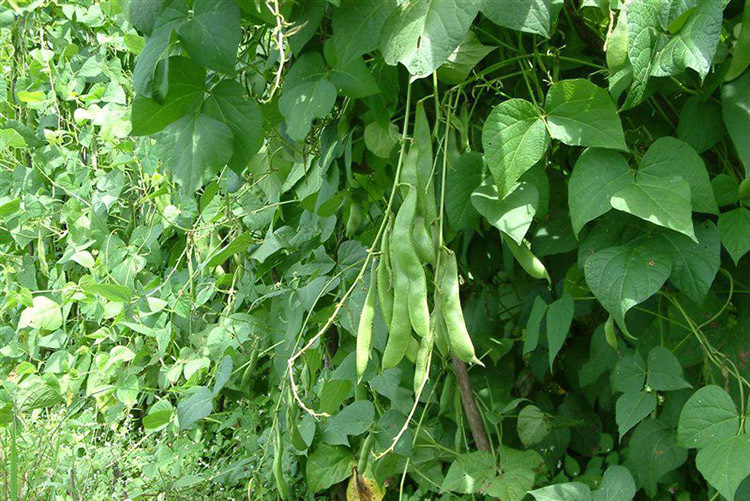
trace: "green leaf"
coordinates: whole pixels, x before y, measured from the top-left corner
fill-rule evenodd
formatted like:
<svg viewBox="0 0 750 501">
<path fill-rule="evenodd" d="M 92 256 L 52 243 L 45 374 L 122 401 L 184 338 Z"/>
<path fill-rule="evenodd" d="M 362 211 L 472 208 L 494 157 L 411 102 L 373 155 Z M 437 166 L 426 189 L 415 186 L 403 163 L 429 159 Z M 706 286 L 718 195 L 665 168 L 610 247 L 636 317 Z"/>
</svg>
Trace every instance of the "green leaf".
<svg viewBox="0 0 750 501">
<path fill-rule="evenodd" d="M 636 393 L 642 391 L 646 378 L 647 370 L 646 363 L 638 351 L 625 355 L 618 361 L 611 375 L 612 391 L 619 391 L 625 393 Z"/>
<path fill-rule="evenodd" d="M 562 80 L 552 85 L 547 95 L 545 107 L 547 125 L 551 136 L 568 145 L 598 147 L 623 150 L 627 151 L 621 122 L 617 114 L 617 109 L 606 90 L 599 87 L 584 79 Z"/>
<path fill-rule="evenodd" d="M 489 452 L 479 451 L 457 455 L 447 472 L 440 488 L 440 492 L 455 492 L 469 494 L 483 492 L 489 482 L 497 474 L 497 466 L 493 457 Z"/>
<path fill-rule="evenodd" d="M 750 435 L 743 434 L 720 441 L 715 441 L 698 452 L 696 459 L 696 466 L 707 481 L 726 499 L 730 501 L 735 500 L 735 494 L 739 486 L 750 474 Z"/>
<path fill-rule="evenodd" d="M 376 120 L 367 124 L 364 131 L 364 139 L 366 147 L 376 155 L 382 158 L 388 158 L 399 140 L 398 133 L 398 129 L 396 125 L 389 122 L 385 123 Z"/>
<path fill-rule="evenodd" d="M 510 99 L 495 107 L 490 114 L 482 131 L 482 143 L 487 164 L 495 180 L 500 195 L 505 195 L 521 176 L 543 157 L 549 142 L 547 130 L 534 105 L 522 99 Z"/>
<path fill-rule="evenodd" d="M 351 473 L 351 469 L 354 464 L 350 451 L 346 447 L 321 444 L 312 452 L 307 461 L 306 470 L 306 477 L 309 487 L 314 492 L 320 492 L 339 482 L 349 477 Z"/>
<path fill-rule="evenodd" d="M 588 485 L 578 482 L 571 482 L 553 485 L 530 491 L 529 493 L 537 501 L 591 501 L 592 494 Z"/>
<path fill-rule="evenodd" d="M 389 16 L 383 27 L 380 42 L 381 51 L 386 62 L 390 65 L 403 64 L 414 77 L 424 77 L 431 74 L 448 59 L 464 38 L 478 12 L 482 0 L 442 0 L 437 2 L 426 0 L 415 0 L 403 4 Z"/>
<path fill-rule="evenodd" d="M 158 401 L 150 407 L 147 415 L 143 418 L 142 423 L 146 431 L 150 433 L 163 429 L 168 424 L 172 417 L 173 413 L 173 407 L 167 399 Z"/>
<path fill-rule="evenodd" d="M 658 28 L 660 24 L 660 2 L 643 1 L 630 4 L 627 9 L 627 36 L 628 58 L 632 66 L 633 82 L 625 103 L 624 108 L 628 109 L 640 103 L 645 97 L 647 85 L 653 63 L 654 47 L 659 36 Z"/>
<path fill-rule="evenodd" d="M 691 213 L 691 199 L 690 185 L 680 176 L 662 177 L 639 172 L 634 183 L 622 189 L 612 196 L 610 202 L 615 209 L 625 212 L 650 222 L 677 231 L 686 235 L 696 242 Z"/>
<path fill-rule="evenodd" d="M 666 474 L 682 465 L 687 459 L 688 454 L 687 450 L 677 446 L 674 432 L 668 430 L 665 425 L 654 419 L 647 419 L 637 426 L 631 437 L 628 449 L 629 453 L 625 466 L 633 473 L 638 483 L 650 497 L 656 496 L 657 488 L 657 482 Z"/>
<path fill-rule="evenodd" d="M 573 298 L 569 293 L 564 293 L 559 299 L 549 305 L 547 312 L 547 335 L 549 355 L 549 363 L 550 371 L 552 371 L 553 362 L 563 345 L 570 329 L 574 315 L 575 307 Z"/>
<path fill-rule="evenodd" d="M 201 65 L 213 70 L 227 74 L 234 74 L 238 48 L 242 35 L 240 10 L 235 0 L 194 0 L 192 18 L 177 29 L 180 40 L 191 57 Z"/>
<path fill-rule="evenodd" d="M 248 231 L 234 238 L 230 239 L 229 243 L 219 249 L 216 249 L 207 259 L 204 265 L 206 267 L 212 268 L 223 263 L 230 257 L 240 252 L 244 252 L 254 240 L 253 233 Z"/>
<path fill-rule="evenodd" d="M 534 185 L 527 183 L 519 183 L 509 191 L 505 197 L 501 198 L 494 184 L 489 183 L 479 186 L 471 195 L 471 203 L 482 216 L 493 226 L 511 238 L 520 246 L 533 220 L 538 200 L 538 193 Z"/>
<path fill-rule="evenodd" d="M 299 56 L 306 45 L 316 33 L 325 15 L 327 3 L 326 0 L 301 0 L 295 4 L 292 16 L 294 23 L 290 30 L 291 34 L 287 36 L 291 50 L 295 56 Z"/>
<path fill-rule="evenodd" d="M 167 94 L 163 103 L 138 95 L 133 101 L 131 114 L 132 128 L 131 134 L 137 136 L 154 134 L 184 116 L 195 111 L 201 106 L 204 96 L 205 70 L 194 62 L 181 56 L 175 56 L 169 59 L 169 85 Z"/>
<path fill-rule="evenodd" d="M 721 140 L 725 133 L 722 114 L 722 107 L 716 102 L 704 99 L 700 96 L 695 96 L 686 100 L 680 113 L 678 129 L 678 138 L 693 147 L 698 153 L 702 153 L 712 147 Z"/>
<path fill-rule="evenodd" d="M 374 421 L 375 415 L 375 409 L 371 401 L 365 400 L 359 400 L 347 406 L 330 418 L 325 429 L 323 437 L 326 442 L 333 445 L 348 445 L 347 437 L 360 435 L 366 432 L 370 427 Z"/>
<path fill-rule="evenodd" d="M 362 98 L 379 92 L 380 90 L 363 58 L 359 56 L 354 56 L 347 60 L 339 58 L 333 41 L 331 40 L 324 45 L 324 52 L 326 60 L 331 69 L 329 76 L 331 82 L 345 95 L 352 98 Z"/>
<path fill-rule="evenodd" d="M 137 59 L 133 72 L 133 88 L 137 94 L 152 99 L 157 91 L 153 88 L 154 80 L 154 74 L 158 64 L 169 52 L 171 38 L 173 31 L 186 22 L 188 17 L 188 8 L 186 0 L 172 0 L 153 22 L 153 29 Z M 151 2 L 155 5 L 160 2 Z M 144 0 L 149 3 L 152 0 Z"/>
<path fill-rule="evenodd" d="M 45 296 L 37 295 L 33 297 L 33 306 L 26 308 L 21 314 L 18 323 L 18 329 L 29 327 L 33 329 L 53 331 L 61 327 L 63 323 L 63 315 L 62 310 L 59 304 Z"/>
<path fill-rule="evenodd" d="M 165 7 L 169 0 L 131 0 L 128 9 L 131 23 L 138 31 L 149 36 L 154 27 L 156 19 Z"/>
<path fill-rule="evenodd" d="M 535 471 L 543 460 L 536 451 L 530 450 L 520 451 L 505 446 L 501 446 L 500 457 L 503 471 L 491 481 L 485 492 L 487 496 L 491 496 L 508 501 L 521 501 L 525 497 L 527 492 L 533 488 L 535 477 Z"/>
<path fill-rule="evenodd" d="M 485 57 L 491 52 L 497 48 L 495 47 L 483 45 L 476 36 L 473 31 L 468 31 L 465 38 L 449 57 L 443 65 L 438 68 L 437 73 L 439 80 L 448 84 L 459 84 L 466 80 L 473 68 Z"/>
<path fill-rule="evenodd" d="M 232 154 L 232 133 L 228 126 L 203 114 L 195 116 L 187 116 L 173 125 L 174 134 L 172 151 L 167 160 L 167 164 L 173 173 L 175 181 L 181 186 L 183 192 L 192 194 L 206 181 L 212 178 L 229 160 Z"/>
<path fill-rule="evenodd" d="M 633 477 L 628 469 L 619 465 L 613 465 L 608 468 L 604 474 L 600 488 L 593 492 L 593 501 L 631 501 L 635 496 L 637 489 Z"/>
<path fill-rule="evenodd" d="M 18 413 L 23 413 L 37 409 L 41 409 L 54 406 L 62 401 L 62 395 L 60 385 L 54 374 L 46 374 L 41 377 L 35 375 L 26 379 L 20 383 L 16 390 L 15 396 Z"/>
<path fill-rule="evenodd" d="M 481 10 L 484 15 L 494 23 L 507 28 L 548 37 L 551 23 L 550 0 L 484 0 Z"/>
<path fill-rule="evenodd" d="M 84 281 L 82 280 L 80 284 L 84 292 L 91 294 L 98 294 L 110 301 L 123 303 L 127 303 L 132 299 L 133 291 L 131 288 L 117 284 L 107 283 L 96 283 L 92 281 Z"/>
<path fill-rule="evenodd" d="M 213 409 L 213 393 L 209 388 L 202 386 L 192 388 L 190 394 L 187 398 L 180 401 L 177 406 L 177 412 L 179 424 L 181 430 L 189 429 L 196 422 L 210 415 Z"/>
<path fill-rule="evenodd" d="M 517 421 L 517 432 L 522 443 L 527 447 L 538 443 L 544 439 L 552 430 L 552 426 L 548 417 L 537 407 L 533 405 L 525 406 L 520 412 Z"/>
<path fill-rule="evenodd" d="M 232 155 L 229 161 L 229 167 L 240 174 L 261 147 L 263 139 L 263 120 L 259 108 L 255 102 L 245 97 L 244 89 L 239 83 L 229 80 L 223 80 L 209 91 L 208 97 L 203 106 L 203 113 L 209 117 L 221 122 L 228 126 L 232 133 L 233 140 Z"/>
<path fill-rule="evenodd" d="M 538 345 L 540 332 L 541 322 L 547 310 L 547 304 L 541 296 L 537 295 L 534 300 L 531 311 L 530 311 L 525 334 L 523 350 L 524 355 L 535 350 Z"/>
<path fill-rule="evenodd" d="M 739 429 L 740 420 L 736 407 L 729 394 L 717 385 L 710 385 L 699 389 L 692 395 L 684 405 L 680 415 L 678 427 L 678 444 L 682 447 L 700 449 L 736 435 Z"/>
<path fill-rule="evenodd" d="M 618 432 L 621 440 L 626 433 L 654 411 L 656 408 L 657 399 L 655 394 L 651 392 L 639 391 L 634 393 L 624 393 L 616 400 L 616 420 L 618 427 Z"/>
<path fill-rule="evenodd" d="M 745 168 L 745 177 L 750 179 L 750 143 L 747 139 L 747 132 L 750 128 L 750 71 L 745 71 L 741 76 L 731 82 L 724 84 L 721 89 L 722 112 L 725 126 L 734 145 L 740 160 Z"/>
<path fill-rule="evenodd" d="M 657 245 L 661 245 L 664 252 L 670 255 L 673 263 L 673 268 L 669 280 L 688 297 L 697 304 L 701 304 L 704 300 L 720 267 L 721 261 L 721 245 L 718 228 L 710 221 L 705 221 L 694 226 L 696 236 L 698 243 L 681 234 L 669 231 L 660 232 L 656 237 Z"/>
<path fill-rule="evenodd" d="M 750 210 L 744 207 L 740 207 L 728 212 L 721 214 L 718 221 L 718 226 L 721 242 L 732 258 L 736 265 L 740 260 L 750 249 Z"/>
<path fill-rule="evenodd" d="M 670 137 L 663 137 L 652 143 L 642 160 L 637 175 L 648 174 L 665 178 L 679 176 L 689 183 L 691 195 L 691 206 L 693 211 L 712 214 L 718 214 L 718 208 L 715 201 L 709 177 L 704 162 L 691 146 L 677 139 Z"/>
<path fill-rule="evenodd" d="M 233 363 L 232 359 L 229 355 L 225 355 L 218 364 L 215 373 L 215 380 L 212 392 L 215 397 L 224 387 L 231 377 L 233 367 Z"/>
<path fill-rule="evenodd" d="M 396 8 L 397 4 L 396 0 L 342 0 L 340 7 L 334 9 L 332 18 L 333 38 L 340 60 L 348 60 L 354 57 L 360 56 L 376 49 L 379 45 L 382 28 L 387 19 Z"/>
<path fill-rule="evenodd" d="M 622 330 L 628 332 L 625 322 L 625 314 L 634 306 L 646 300 L 658 291 L 670 275 L 672 268 L 671 259 L 659 249 L 649 245 L 632 243 L 628 245 L 613 247 L 597 252 L 586 260 L 584 270 L 587 283 L 598 300 L 612 315 Z"/>
<path fill-rule="evenodd" d="M 682 366 L 676 356 L 668 349 L 662 346 L 657 346 L 650 350 L 647 363 L 648 371 L 647 384 L 651 389 L 659 391 L 674 391 L 691 387 L 690 383 L 684 380 Z"/>
<path fill-rule="evenodd" d="M 602 149 L 586 149 L 579 158 L 574 167 L 568 186 L 568 200 L 573 230 L 577 236 L 586 223 L 608 212 L 611 208 L 610 199 L 617 192 L 633 183 L 633 174 L 624 158 L 618 152 Z"/>
<path fill-rule="evenodd" d="M 279 108 L 286 121 L 288 135 L 295 141 L 302 141 L 309 131 L 314 119 L 324 117 L 332 110 L 337 94 L 336 87 L 327 78 L 327 72 L 322 58 L 319 53 L 309 52 L 297 59 L 285 77 L 281 97 L 279 101 Z"/>
<path fill-rule="evenodd" d="M 651 70 L 651 76 L 667 76 L 680 74 L 688 68 L 695 70 L 702 79 L 708 74 L 721 37 L 723 0 L 704 0 L 696 3 L 696 7 L 678 33 L 670 39 L 656 55 Z"/>
<path fill-rule="evenodd" d="M 484 158 L 480 153 L 468 151 L 462 154 L 454 161 L 449 161 L 447 173 L 445 209 L 451 229 L 458 231 L 477 227 L 480 217 L 473 203 L 472 196 L 475 189 L 481 184 L 484 170 Z"/>
</svg>

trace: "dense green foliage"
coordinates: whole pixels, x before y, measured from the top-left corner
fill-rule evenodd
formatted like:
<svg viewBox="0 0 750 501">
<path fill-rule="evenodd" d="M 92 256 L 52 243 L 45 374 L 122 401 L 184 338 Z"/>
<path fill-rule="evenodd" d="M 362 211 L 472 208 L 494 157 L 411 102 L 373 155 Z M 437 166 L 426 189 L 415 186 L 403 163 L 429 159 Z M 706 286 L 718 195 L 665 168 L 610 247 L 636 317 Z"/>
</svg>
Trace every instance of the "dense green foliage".
<svg viewBox="0 0 750 501">
<path fill-rule="evenodd" d="M 12 500 L 147 499 L 496 499 L 508 501 L 750 500 L 750 204 L 750 4 L 739 0 L 178 0 L 14 0 L 0 6 L 0 284 L 0 423 L 2 496 Z"/>
</svg>

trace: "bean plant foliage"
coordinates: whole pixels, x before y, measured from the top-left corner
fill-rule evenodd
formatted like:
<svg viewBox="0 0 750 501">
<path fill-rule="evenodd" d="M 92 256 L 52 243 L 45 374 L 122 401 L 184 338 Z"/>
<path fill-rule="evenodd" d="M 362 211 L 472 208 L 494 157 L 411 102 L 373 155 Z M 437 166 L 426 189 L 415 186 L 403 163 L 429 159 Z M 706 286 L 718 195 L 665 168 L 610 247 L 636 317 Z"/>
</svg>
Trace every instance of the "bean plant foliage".
<svg viewBox="0 0 750 501">
<path fill-rule="evenodd" d="M 4 490 L 9 499 L 94 499 L 92 488 L 104 499 L 197 498 L 398 500 L 496 499 L 506 501 L 750 500 L 750 262 L 750 3 L 737 0 L 110 0 L 102 1 L 13 0 L 0 7 L 3 75 L 0 79 L 0 249 L 2 255 L 0 432 L 3 438 Z M 87 467 L 88 485 L 73 466 L 90 452 L 73 448 L 76 426 L 47 426 L 40 453 L 28 447 L 34 424 L 58 419 L 92 431 L 89 445 L 129 435 L 136 449 L 153 451 L 121 472 L 109 465 Z M 32 465 L 51 446 L 61 460 L 42 471 Z"/>
</svg>

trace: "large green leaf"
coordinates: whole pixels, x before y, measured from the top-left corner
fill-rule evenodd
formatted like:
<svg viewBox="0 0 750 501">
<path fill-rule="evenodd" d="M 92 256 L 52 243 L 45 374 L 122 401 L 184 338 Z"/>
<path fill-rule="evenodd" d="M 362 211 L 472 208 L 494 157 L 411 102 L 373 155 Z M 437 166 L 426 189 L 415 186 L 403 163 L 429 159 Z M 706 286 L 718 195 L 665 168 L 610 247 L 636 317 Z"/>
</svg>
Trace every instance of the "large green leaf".
<svg viewBox="0 0 750 501">
<path fill-rule="evenodd" d="M 600 488 L 593 492 L 593 501 L 630 501 L 634 498 L 637 491 L 634 479 L 628 469 L 619 465 L 613 465 L 608 468 L 603 476 Z"/>
<path fill-rule="evenodd" d="M 641 391 L 633 393 L 624 393 L 616 400 L 616 419 L 620 440 L 630 430 L 655 410 L 657 401 L 656 394 L 652 392 Z"/>
<path fill-rule="evenodd" d="M 362 98 L 379 92 L 379 89 L 363 58 L 359 56 L 354 56 L 347 59 L 342 59 L 339 55 L 335 47 L 335 42 L 331 40 L 324 47 L 324 54 L 327 62 L 331 69 L 328 77 L 333 84 L 345 95 L 352 98 Z"/>
<path fill-rule="evenodd" d="M 465 38 L 449 57 L 445 63 L 439 67 L 437 74 L 440 81 L 451 84 L 459 84 L 466 80 L 473 68 L 485 57 L 496 48 L 495 47 L 484 45 L 480 42 L 476 34 L 472 31 L 468 31 Z"/>
<path fill-rule="evenodd" d="M 348 448 L 340 446 L 333 446 L 325 444 L 320 444 L 308 458 L 306 468 L 306 479 L 313 492 L 319 492 L 328 488 L 332 485 L 346 479 L 351 473 L 351 469 L 354 464 L 352 456 Z"/>
<path fill-rule="evenodd" d="M 619 391 L 625 393 L 636 393 L 642 390 L 646 379 L 647 371 L 646 363 L 642 356 L 639 352 L 635 352 L 624 355 L 617 363 L 610 377 L 612 388 L 615 391 Z"/>
<path fill-rule="evenodd" d="M 689 183 L 679 176 L 663 177 L 645 173 L 638 173 L 635 182 L 615 193 L 611 198 L 610 203 L 616 209 L 633 215 L 650 222 L 682 233 L 697 242 L 694 231 L 691 213 L 690 188 Z"/>
<path fill-rule="evenodd" d="M 520 177 L 542 158 L 547 148 L 549 140 L 547 130 L 535 106 L 529 102 L 522 99 L 510 99 L 495 107 L 490 114 L 482 131 L 482 143 L 485 154 L 485 159 L 498 187 L 499 195 L 505 195 Z"/>
<path fill-rule="evenodd" d="M 254 101 L 245 97 L 244 89 L 239 83 L 229 80 L 224 80 L 210 90 L 202 111 L 209 117 L 217 120 L 228 126 L 232 133 L 233 140 L 232 155 L 229 161 L 229 167 L 240 173 L 260 148 L 263 140 L 263 120 L 258 107 Z"/>
<path fill-rule="evenodd" d="M 721 261 L 721 245 L 718 228 L 711 221 L 705 221 L 694 226 L 697 243 L 685 236 L 676 232 L 664 231 L 658 234 L 656 240 L 662 247 L 665 253 L 670 255 L 673 265 L 670 281 L 688 297 L 697 304 L 701 304 L 706 296 L 720 267 Z"/>
<path fill-rule="evenodd" d="M 720 39 L 722 28 L 722 20 L 723 0 L 703 0 L 696 2 L 694 9 L 688 13 L 689 17 L 676 35 L 670 38 L 666 44 L 659 51 L 654 59 L 651 71 L 652 76 L 667 76 L 679 74 L 690 68 L 696 71 L 702 79 L 708 74 Z"/>
<path fill-rule="evenodd" d="M 720 215 L 718 222 L 718 227 L 722 243 L 736 264 L 738 264 L 740 260 L 750 249 L 750 210 L 744 207 L 740 207 Z"/>
<path fill-rule="evenodd" d="M 481 10 L 484 15 L 496 24 L 508 28 L 525 32 L 537 34 L 544 36 L 549 36 L 551 20 L 551 0 L 484 0 Z"/>
<path fill-rule="evenodd" d="M 332 18 L 333 32 L 333 38 L 338 53 L 341 60 L 348 60 L 372 51 L 379 46 L 382 28 L 387 19 L 396 8 L 397 0 L 342 0 L 339 7 L 334 10 Z"/>
<path fill-rule="evenodd" d="M 674 432 L 670 431 L 664 424 L 654 419 L 647 419 L 637 426 L 630 440 L 628 448 L 628 455 L 625 465 L 634 475 L 638 483 L 650 497 L 656 496 L 657 488 L 657 483 L 663 476 L 682 465 L 687 460 L 688 454 L 687 450 L 677 446 Z"/>
<path fill-rule="evenodd" d="M 193 7 L 193 15 L 189 21 L 181 25 L 177 30 L 180 40 L 191 57 L 200 64 L 210 69 L 228 74 L 234 74 L 238 48 L 242 35 L 240 10 L 236 0 L 194 0 Z"/>
<path fill-rule="evenodd" d="M 478 212 L 491 224 L 514 240 L 520 246 L 532 222 L 538 202 L 538 193 L 534 185 L 527 183 L 519 183 L 504 197 L 500 196 L 494 184 L 486 183 L 477 188 L 471 195 L 471 202 Z"/>
<path fill-rule="evenodd" d="M 180 429 L 188 429 L 196 422 L 210 415 L 213 409 L 213 392 L 208 388 L 203 386 L 199 386 L 192 389 L 190 395 L 178 403 L 177 409 L 177 413 L 179 421 Z"/>
<path fill-rule="evenodd" d="M 546 327 L 549 355 L 549 364 L 550 370 L 552 370 L 553 362 L 563 345 L 567 337 L 573 319 L 575 308 L 575 304 L 572 296 L 566 292 L 560 298 L 549 305 L 547 311 L 547 322 Z"/>
<path fill-rule="evenodd" d="M 750 128 L 750 71 L 746 70 L 740 77 L 722 86 L 721 92 L 722 110 L 724 122 L 740 159 L 745 168 L 745 176 L 750 178 L 750 143 L 747 139 L 747 132 Z"/>
<path fill-rule="evenodd" d="M 528 405 L 521 410 L 518 415 L 517 426 L 518 435 L 522 443 L 527 447 L 538 443 L 544 439 L 552 430 L 552 424 L 548 416 L 543 413 L 537 406 L 532 405 Z"/>
<path fill-rule="evenodd" d="M 295 141 L 302 141 L 309 131 L 314 119 L 324 117 L 332 110 L 337 94 L 336 86 L 327 79 L 327 71 L 322 57 L 318 53 L 308 52 L 295 61 L 285 78 L 281 97 L 279 101 L 279 109 L 286 120 L 287 134 Z"/>
<path fill-rule="evenodd" d="M 672 267 L 671 259 L 663 251 L 647 243 L 632 243 L 627 245 L 608 248 L 597 253 L 587 259 L 584 270 L 587 283 L 601 304 L 610 312 L 621 328 L 627 332 L 624 315 L 634 306 L 646 300 L 660 289 L 670 275 Z"/>
<path fill-rule="evenodd" d="M 375 409 L 371 401 L 365 400 L 359 400 L 347 406 L 329 419 L 323 435 L 325 441 L 333 445 L 348 445 L 348 436 L 357 436 L 367 431 L 374 421 L 375 413 Z"/>
<path fill-rule="evenodd" d="M 33 296 L 32 306 L 24 309 L 20 316 L 18 323 L 18 329 L 29 327 L 42 330 L 53 331 L 61 327 L 63 323 L 63 313 L 60 304 L 45 296 L 39 295 Z"/>
<path fill-rule="evenodd" d="M 453 162 L 449 163 L 447 174 L 445 208 L 451 228 L 457 231 L 475 227 L 479 220 L 479 215 L 472 202 L 472 193 L 481 184 L 484 168 L 484 158 L 479 152 L 465 152 Z"/>
<path fill-rule="evenodd" d="M 607 91 L 584 79 L 573 79 L 557 82 L 551 87 L 547 95 L 545 107 L 547 125 L 551 136 L 569 145 L 597 147 L 627 150 L 622 127 L 616 108 Z"/>
<path fill-rule="evenodd" d="M 139 95 L 150 98 L 154 97 L 155 91 L 153 87 L 155 71 L 159 62 L 168 54 L 171 38 L 173 31 L 186 22 L 188 17 L 188 8 L 186 0 L 172 0 L 166 7 L 155 19 L 150 35 L 137 59 L 133 72 L 133 88 Z M 161 2 L 155 1 L 151 4 L 156 5 Z M 152 0 L 145 0 L 146 3 Z"/>
<path fill-rule="evenodd" d="M 672 137 L 664 137 L 657 140 L 651 145 L 641 161 L 641 165 L 638 171 L 639 175 L 644 174 L 650 174 L 661 177 L 667 177 L 680 176 L 689 183 L 691 194 L 691 206 L 693 211 L 714 214 L 718 214 L 718 208 L 713 193 L 710 180 L 704 162 L 690 145 Z"/>
<path fill-rule="evenodd" d="M 586 223 L 607 212 L 612 208 L 610 201 L 611 197 L 623 188 L 633 183 L 633 174 L 624 158 L 618 152 L 602 149 L 586 149 L 579 158 L 574 167 L 568 186 L 568 199 L 571 221 L 576 236 Z"/>
<path fill-rule="evenodd" d="M 197 110 L 203 102 L 206 73 L 202 67 L 189 59 L 179 56 L 169 58 L 169 66 L 168 91 L 163 103 L 143 96 L 136 96 L 132 104 L 131 118 L 132 124 L 132 135 L 136 136 L 153 134 L 162 130 L 166 127 L 184 116 Z"/>
<path fill-rule="evenodd" d="M 628 4 L 626 13 L 628 58 L 632 66 L 633 82 L 625 103 L 625 108 L 630 108 L 640 103 L 645 97 L 647 85 L 653 62 L 654 47 L 659 36 L 660 14 L 661 2 L 646 0 Z"/>
<path fill-rule="evenodd" d="M 720 441 L 714 441 L 698 452 L 696 459 L 697 468 L 710 484 L 727 500 L 731 501 L 735 499 L 735 494 L 739 486 L 750 474 L 750 435 L 743 434 Z"/>
<path fill-rule="evenodd" d="M 529 493 L 537 501 L 590 501 L 592 496 L 589 486 L 580 482 L 571 482 L 553 485 L 530 491 Z"/>
<path fill-rule="evenodd" d="M 449 491 L 469 494 L 481 492 L 486 488 L 489 482 L 497 474 L 497 469 L 495 461 L 493 457 L 489 452 L 480 451 L 457 455 L 445 476 L 440 489 L 443 492 Z"/>
<path fill-rule="evenodd" d="M 228 126 L 204 114 L 185 117 L 173 125 L 174 135 L 173 147 L 167 162 L 174 176 L 175 180 L 186 193 L 192 193 L 206 181 L 214 176 L 230 160 L 232 153 L 232 132 Z"/>
<path fill-rule="evenodd" d="M 678 442 L 680 446 L 687 448 L 703 448 L 733 436 L 738 432 L 740 423 L 739 416 L 735 405 L 728 393 L 718 386 L 714 385 L 702 387 L 692 395 L 684 405 L 680 415 L 678 427 Z"/>
<path fill-rule="evenodd" d="M 502 472 L 491 481 L 485 492 L 487 496 L 491 496 L 508 501 L 521 501 L 532 488 L 534 484 L 536 469 L 543 460 L 538 453 L 532 450 L 521 451 L 502 446 L 500 453 L 500 458 L 502 466 Z"/>
<path fill-rule="evenodd" d="M 648 371 L 647 384 L 651 389 L 659 391 L 674 391 L 690 387 L 692 386 L 683 379 L 683 370 L 679 360 L 670 350 L 663 346 L 658 346 L 651 349 L 648 355 L 647 365 Z"/>
<path fill-rule="evenodd" d="M 439 1 L 421 0 L 413 0 L 405 3 L 392 13 L 386 21 L 381 34 L 380 47 L 386 62 L 391 65 L 401 62 L 414 77 L 424 77 L 431 74 L 448 59 L 464 38 L 478 12 L 482 0 L 443 0 Z"/>
<path fill-rule="evenodd" d="M 130 21 L 137 30 L 143 34 L 150 35 L 153 29 L 159 15 L 169 2 L 169 0 L 131 0 L 129 6 Z"/>
</svg>

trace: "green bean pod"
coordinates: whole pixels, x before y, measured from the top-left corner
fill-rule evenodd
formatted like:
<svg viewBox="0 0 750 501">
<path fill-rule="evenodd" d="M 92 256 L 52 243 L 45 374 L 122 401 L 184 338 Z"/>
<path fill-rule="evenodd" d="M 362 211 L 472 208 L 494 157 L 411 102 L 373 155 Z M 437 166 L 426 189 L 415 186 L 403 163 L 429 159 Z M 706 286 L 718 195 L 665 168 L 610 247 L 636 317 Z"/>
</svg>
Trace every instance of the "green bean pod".
<svg viewBox="0 0 750 501">
<path fill-rule="evenodd" d="M 369 287 L 360 316 L 356 339 L 356 368 L 358 379 L 360 381 L 367 367 L 371 350 L 373 323 L 375 315 L 377 292 L 377 279 L 375 262 L 371 266 L 371 274 Z"/>
<path fill-rule="evenodd" d="M 426 279 L 423 265 L 417 254 L 412 237 L 412 224 L 416 216 L 417 194 L 416 189 L 412 185 L 395 219 L 393 234 L 392 249 L 395 260 L 408 279 L 408 311 L 413 329 L 421 337 L 427 336 L 430 327 L 429 310 L 427 299 L 427 290 Z"/>
<path fill-rule="evenodd" d="M 440 290 L 441 297 L 442 313 L 451 347 L 456 356 L 463 361 L 483 365 L 476 355 L 471 338 L 466 327 L 460 301 L 457 264 L 455 253 L 447 249 L 443 249 L 444 258 L 438 286 Z"/>
<path fill-rule="evenodd" d="M 381 253 L 380 260 L 377 267 L 377 290 L 381 313 L 384 319 L 386 326 L 390 325 L 393 314 L 393 306 L 394 300 L 392 271 L 390 260 L 390 239 L 386 236 L 389 235 L 390 224 L 388 224 L 381 248 Z"/>
<path fill-rule="evenodd" d="M 434 266 L 436 257 L 435 247 L 430 226 L 422 216 L 416 216 L 412 232 L 416 252 L 420 260 L 424 263 L 428 263 Z"/>
<path fill-rule="evenodd" d="M 415 362 L 415 369 L 413 387 L 415 394 L 417 393 L 429 376 L 430 362 L 432 354 L 434 342 L 434 328 L 430 328 L 425 336 L 421 340 Z"/>
<path fill-rule="evenodd" d="M 280 428 L 277 422 L 275 437 L 273 467 L 273 473 L 279 497 L 284 501 L 289 501 L 293 498 L 290 486 L 289 486 L 283 476 L 282 463 L 282 444 Z"/>
<path fill-rule="evenodd" d="M 420 342 L 416 340 L 413 336 L 409 335 L 408 343 L 406 352 L 405 357 L 412 363 L 416 364 L 420 345 Z"/>
<path fill-rule="evenodd" d="M 454 375 L 449 372 L 446 377 L 445 381 L 443 385 L 439 401 L 439 415 L 442 416 L 452 417 L 454 409 L 454 402 L 456 387 L 456 379 Z"/>
<path fill-rule="evenodd" d="M 525 241 L 520 245 L 515 242 L 512 238 L 501 232 L 504 241 L 516 259 L 524 270 L 532 277 L 538 279 L 546 279 L 551 285 L 551 279 L 543 263 L 533 254 L 527 241 Z"/>
<path fill-rule="evenodd" d="M 403 358 L 408 348 L 411 335 L 411 330 L 409 321 L 408 304 L 409 285 L 408 280 L 396 262 L 393 262 L 394 279 L 393 312 L 389 328 L 388 338 L 382 360 L 382 365 L 384 370 L 396 366 Z"/>
</svg>

